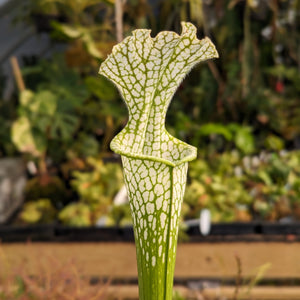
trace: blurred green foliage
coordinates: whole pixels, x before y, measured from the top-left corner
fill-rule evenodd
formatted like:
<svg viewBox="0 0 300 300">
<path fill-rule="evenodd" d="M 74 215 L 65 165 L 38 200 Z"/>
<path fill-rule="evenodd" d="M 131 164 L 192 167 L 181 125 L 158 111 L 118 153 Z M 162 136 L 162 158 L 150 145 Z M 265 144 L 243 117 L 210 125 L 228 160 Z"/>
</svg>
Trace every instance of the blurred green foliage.
<svg viewBox="0 0 300 300">
<path fill-rule="evenodd" d="M 38 224 L 36 223 L 42 224 L 49 223 L 53 222 L 56 218 L 56 211 L 51 202 L 51 200 L 47 199 L 38 199 L 37 201 L 33 201 L 27 202 L 24 206 L 22 211 L 20 215 L 21 220 L 26 223 L 33 224 Z"/>
<path fill-rule="evenodd" d="M 224 221 L 260 219 L 276 220 L 289 215 L 299 219 L 300 211 L 299 149 L 300 145 L 300 51 L 300 0 L 259 1 L 241 0 L 210 1 L 190 0 L 154 1 L 128 0 L 123 6 L 123 20 L 124 37 L 137 28 L 151 28 L 153 36 L 162 30 L 180 31 L 180 21 L 191 21 L 197 26 L 199 37 L 209 36 L 216 45 L 221 58 L 204 65 L 199 65 L 185 79 L 176 93 L 167 117 L 167 128 L 170 133 L 199 148 L 199 159 L 191 164 L 183 212 L 184 218 L 198 217 L 201 208 L 210 208 L 214 221 Z M 50 199 L 53 206 L 57 209 L 60 222 L 80 226 L 94 224 L 99 217 L 106 215 L 106 224 L 127 224 L 130 219 L 128 206 L 113 207 L 113 198 L 122 184 L 119 165 L 104 164 L 100 158 L 112 156 L 109 150 L 110 139 L 126 124 L 127 112 L 117 91 L 105 78 L 97 76 L 99 64 L 111 50 L 116 41 L 114 1 L 83 0 L 79 1 L 41 0 L 30 1 L 26 8 L 29 16 L 41 16 L 30 20 L 38 26 L 51 15 L 47 29 L 54 42 L 66 44 L 63 53 L 48 60 L 29 63 L 22 70 L 27 89 L 13 103 L 17 109 L 0 102 L 0 133 L 0 155 L 16 154 L 16 149 L 37 165 L 39 186 L 43 186 L 45 172 L 48 177 L 58 176 L 71 191 L 58 206 L 51 195 L 42 194 L 26 200 Z"/>
<path fill-rule="evenodd" d="M 255 143 L 252 152 L 258 152 L 266 147 L 265 140 L 271 133 L 275 137 L 281 139 L 281 148 L 288 147 L 293 147 L 298 143 L 300 126 L 299 103 L 299 73 L 300 60 L 298 46 L 300 42 L 300 30 L 299 1 L 278 1 L 272 4 L 262 1 L 225 1 L 221 3 L 200 1 L 202 5 L 198 6 L 198 10 L 202 9 L 202 19 L 199 19 L 199 31 L 212 38 L 220 54 L 220 59 L 211 62 L 206 66 L 198 66 L 183 83 L 182 87 L 175 96 L 180 101 L 173 101 L 169 117 L 169 127 L 176 135 L 184 137 L 199 148 L 203 148 L 201 136 L 202 126 L 206 127 L 208 123 L 214 123 L 221 124 L 226 127 L 233 122 L 246 127 L 255 134 Z M 225 129 L 215 128 L 217 134 L 229 136 L 219 131 Z M 191 18 L 193 14 L 189 13 L 185 18 Z M 178 8 L 183 1 L 177 1 Z"/>
<path fill-rule="evenodd" d="M 68 205 L 59 213 L 59 218 L 63 223 L 68 225 L 85 226 L 92 225 L 96 223 L 98 219 L 104 216 L 111 215 L 110 219 L 107 220 L 108 225 L 114 225 L 119 224 L 123 216 L 121 212 L 117 213 L 117 208 L 113 208 L 113 199 L 114 197 L 122 186 L 123 180 L 121 168 L 119 164 L 111 163 L 104 164 L 102 160 L 91 157 L 87 158 L 88 167 L 92 170 L 88 171 L 73 171 L 73 179 L 71 182 L 72 187 L 77 193 L 79 197 L 79 201 Z"/>
<path fill-rule="evenodd" d="M 38 82 L 35 81 L 34 91 L 28 89 L 20 93 L 18 112 L 18 117 L 12 125 L 12 139 L 17 148 L 22 152 L 27 152 L 36 157 L 42 157 L 49 153 L 53 152 L 55 145 L 60 145 L 61 149 L 71 147 L 74 143 L 73 136 L 79 131 L 81 120 L 79 110 L 84 106 L 89 95 L 89 93 L 78 73 L 74 70 L 68 69 L 61 58 L 58 57 L 50 63 L 42 60 L 41 64 L 34 67 L 25 69 L 25 75 L 33 77 L 28 79 L 34 80 L 38 76 Z M 97 153 L 97 147 L 94 153 Z M 90 140 L 93 137 L 89 136 Z M 60 150 L 56 148 L 55 151 Z"/>
<path fill-rule="evenodd" d="M 210 160 L 200 159 L 190 164 L 190 181 L 187 188 L 183 205 L 183 217 L 188 219 L 198 217 L 202 208 L 208 208 L 212 214 L 212 219 L 214 222 L 223 221 L 236 221 L 265 220 L 275 221 L 285 217 L 290 217 L 296 220 L 300 220 L 299 207 L 300 191 L 299 186 L 300 170 L 299 166 L 300 162 L 300 152 L 296 151 L 278 154 L 262 152 L 259 156 L 244 156 L 236 151 L 219 154 L 214 154 Z"/>
<path fill-rule="evenodd" d="M 44 176 L 36 176 L 28 180 L 24 192 L 26 201 L 38 201 L 41 199 L 45 199 L 50 200 L 52 204 L 56 209 L 60 209 L 69 202 L 69 195 L 68 191 L 64 182 L 60 177 L 56 176 L 48 176 L 42 175 Z"/>
</svg>

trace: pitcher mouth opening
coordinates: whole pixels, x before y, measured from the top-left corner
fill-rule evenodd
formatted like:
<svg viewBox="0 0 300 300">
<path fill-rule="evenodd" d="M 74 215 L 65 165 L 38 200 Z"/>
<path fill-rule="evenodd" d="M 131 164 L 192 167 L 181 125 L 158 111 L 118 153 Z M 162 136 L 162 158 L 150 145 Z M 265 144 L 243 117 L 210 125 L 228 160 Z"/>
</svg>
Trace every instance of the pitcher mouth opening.
<svg viewBox="0 0 300 300">
<path fill-rule="evenodd" d="M 179 140 L 169 135 L 170 139 L 165 142 L 161 142 L 159 150 L 155 150 L 150 153 L 146 151 L 138 152 L 132 151 L 128 149 L 128 139 L 126 139 L 126 135 L 121 135 L 120 139 L 118 134 L 111 142 L 110 147 L 114 152 L 126 157 L 131 158 L 141 159 L 154 161 L 163 163 L 172 167 L 175 167 L 183 163 L 188 162 L 194 160 L 197 156 L 197 148 Z"/>
</svg>

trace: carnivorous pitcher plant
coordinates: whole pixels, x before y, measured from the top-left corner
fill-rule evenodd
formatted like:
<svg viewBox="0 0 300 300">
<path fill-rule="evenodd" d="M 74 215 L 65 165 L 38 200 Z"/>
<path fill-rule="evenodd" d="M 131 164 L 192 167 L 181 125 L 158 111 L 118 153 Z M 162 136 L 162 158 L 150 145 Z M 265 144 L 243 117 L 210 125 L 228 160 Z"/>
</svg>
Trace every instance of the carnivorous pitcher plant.
<svg viewBox="0 0 300 300">
<path fill-rule="evenodd" d="M 135 30 L 132 35 L 126 38 L 113 48 L 112 52 L 101 65 L 99 73 L 107 77 L 116 85 L 123 97 L 128 108 L 129 118 L 127 125 L 111 142 L 111 149 L 121 155 L 125 182 L 127 189 L 132 213 L 137 256 L 139 288 L 140 300 L 172 300 L 172 291 L 177 242 L 179 216 L 185 188 L 188 162 L 196 158 L 197 152 L 196 148 L 181 141 L 170 135 L 165 128 L 165 119 L 167 110 L 173 95 L 180 83 L 193 66 L 202 61 L 219 56 L 209 37 L 198 41 L 196 34 L 196 29 L 193 24 L 182 22 L 182 35 L 167 31 L 161 32 L 153 39 L 150 35 L 150 30 L 143 29 Z"/>
</svg>

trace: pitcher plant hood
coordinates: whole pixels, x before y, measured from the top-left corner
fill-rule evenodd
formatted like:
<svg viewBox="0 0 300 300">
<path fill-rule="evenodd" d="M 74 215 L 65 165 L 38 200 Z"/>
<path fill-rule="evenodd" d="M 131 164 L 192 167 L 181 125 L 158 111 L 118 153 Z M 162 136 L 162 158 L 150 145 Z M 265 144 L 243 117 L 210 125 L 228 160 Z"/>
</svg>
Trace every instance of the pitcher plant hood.
<svg viewBox="0 0 300 300">
<path fill-rule="evenodd" d="M 181 35 L 168 31 L 160 32 L 154 39 L 150 35 L 151 30 L 143 29 L 134 30 L 132 35 L 126 38 L 113 48 L 112 52 L 101 65 L 99 73 L 111 80 L 118 88 L 128 108 L 129 118 L 127 125 L 111 142 L 111 150 L 124 156 L 159 161 L 171 166 L 175 166 L 184 162 L 193 160 L 196 156 L 196 148 L 181 141 L 170 135 L 165 128 L 165 120 L 167 109 L 174 93 L 186 74 L 197 64 L 205 60 L 218 57 L 217 50 L 209 38 L 197 39 L 196 34 L 196 27 L 190 23 L 182 22 L 182 31 Z"/>
</svg>

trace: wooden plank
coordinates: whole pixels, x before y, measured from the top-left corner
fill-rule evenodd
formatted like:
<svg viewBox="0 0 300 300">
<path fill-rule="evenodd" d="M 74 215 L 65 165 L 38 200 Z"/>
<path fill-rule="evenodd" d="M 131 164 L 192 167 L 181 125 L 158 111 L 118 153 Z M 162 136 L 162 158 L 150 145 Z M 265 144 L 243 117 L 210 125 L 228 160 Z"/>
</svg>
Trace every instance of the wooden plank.
<svg viewBox="0 0 300 300">
<path fill-rule="evenodd" d="M 53 258 L 57 261 L 63 263 L 71 259 L 73 259 L 76 265 L 84 266 L 84 273 L 88 276 L 93 276 L 119 278 L 133 278 L 137 277 L 136 259 L 135 252 L 135 245 L 132 243 L 31 243 L 27 244 L 19 243 L 14 244 L 2 244 L 1 247 L 5 255 L 5 259 L 8 265 L 23 265 L 25 261 L 28 272 L 34 275 L 39 271 L 39 266 L 43 259 L 46 263 Z"/>
<path fill-rule="evenodd" d="M 255 287 L 248 293 L 248 287 L 242 287 L 238 295 L 238 300 L 300 300 L 300 287 Z M 181 285 L 175 285 L 173 291 L 178 295 L 182 297 L 186 300 L 235 300 L 235 286 L 222 286 L 214 288 L 205 288 L 201 290 L 193 290 Z M 138 289 L 138 285 L 118 284 L 116 285 L 110 285 L 104 288 L 102 285 L 100 288 L 104 294 L 104 299 L 117 300 L 139 300 Z M 91 295 L 95 295 L 99 290 L 99 285 L 94 285 L 88 287 L 82 286 L 86 292 L 89 291 Z M 0 290 L 1 292 L 1 285 Z"/>
<path fill-rule="evenodd" d="M 176 278 L 186 279 L 205 278 L 234 279 L 237 274 L 237 265 L 235 256 L 238 256 L 241 262 L 242 276 L 245 277 L 254 276 L 257 272 L 259 267 L 267 263 L 271 263 L 271 267 L 265 273 L 264 278 L 273 279 L 300 279 L 300 243 L 275 243 L 207 243 L 195 244 L 187 243 L 178 245 L 177 258 L 175 274 Z M 72 257 L 76 263 L 84 267 L 84 271 L 87 276 L 101 276 L 116 278 L 137 278 L 137 273 L 135 251 L 135 247 L 133 243 L 34 243 L 30 244 L 16 243 L 1 245 L 6 261 L 9 265 L 18 265 L 26 263 L 27 270 L 33 274 L 36 272 L 38 264 L 42 261 L 47 261 L 47 257 L 53 257 L 58 261 L 64 262 Z"/>
<path fill-rule="evenodd" d="M 241 300 L 300 300 L 300 287 L 279 287 L 273 286 L 275 287 L 254 287 L 248 294 L 248 287 L 243 287 L 240 292 L 238 299 Z M 206 289 L 201 292 L 201 294 L 205 300 L 212 300 L 219 299 L 220 295 L 225 299 L 229 300 L 234 299 L 235 287 L 230 287 L 224 286 L 226 287 L 222 287 L 215 289 Z"/>
<path fill-rule="evenodd" d="M 248 294 L 248 287 L 243 287 L 239 294 L 239 300 L 300 300 L 300 287 L 254 287 Z M 178 294 L 186 299 L 195 300 L 211 300 L 222 299 L 233 300 L 235 293 L 235 287 L 231 286 L 223 286 L 216 288 L 208 288 L 201 291 L 194 291 L 190 290 L 183 286 L 175 286 L 174 289 Z M 138 287 L 130 285 L 120 285 L 116 286 L 110 286 L 108 289 L 107 296 L 113 299 L 138 299 Z"/>
<path fill-rule="evenodd" d="M 237 270 L 236 255 L 241 260 L 242 276 L 253 276 L 257 272 L 259 267 L 267 263 L 272 264 L 265 274 L 266 278 L 274 279 L 279 278 L 300 278 L 300 243 L 279 243 L 275 242 L 265 243 L 261 242 L 255 243 L 245 243 L 236 242 L 232 243 L 180 244 L 178 246 L 176 268 L 175 272 L 177 277 L 210 277 L 225 278 L 236 277 Z"/>
</svg>

